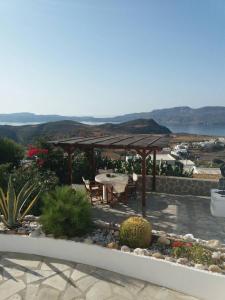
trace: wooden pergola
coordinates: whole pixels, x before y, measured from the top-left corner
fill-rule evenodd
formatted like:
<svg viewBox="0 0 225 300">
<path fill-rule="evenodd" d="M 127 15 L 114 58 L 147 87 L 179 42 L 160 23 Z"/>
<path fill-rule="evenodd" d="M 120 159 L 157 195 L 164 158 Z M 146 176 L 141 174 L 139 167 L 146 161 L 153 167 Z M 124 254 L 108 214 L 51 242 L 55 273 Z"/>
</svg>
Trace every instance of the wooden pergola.
<svg viewBox="0 0 225 300">
<path fill-rule="evenodd" d="M 156 153 L 164 148 L 168 146 L 169 140 L 169 136 L 167 135 L 139 134 L 137 135 L 116 135 L 112 136 L 90 137 L 75 137 L 73 138 L 55 141 L 50 141 L 49 143 L 55 146 L 61 147 L 68 155 L 68 166 L 69 182 L 71 185 L 73 181 L 72 176 L 72 155 L 74 151 L 78 149 L 87 152 L 92 170 L 91 174 L 95 176 L 95 168 L 94 149 L 100 149 L 129 150 L 133 150 L 141 156 L 142 160 L 142 214 L 145 215 L 146 203 L 146 159 L 150 153 L 153 153 L 153 171 L 152 190 L 155 191 L 156 181 Z"/>
</svg>

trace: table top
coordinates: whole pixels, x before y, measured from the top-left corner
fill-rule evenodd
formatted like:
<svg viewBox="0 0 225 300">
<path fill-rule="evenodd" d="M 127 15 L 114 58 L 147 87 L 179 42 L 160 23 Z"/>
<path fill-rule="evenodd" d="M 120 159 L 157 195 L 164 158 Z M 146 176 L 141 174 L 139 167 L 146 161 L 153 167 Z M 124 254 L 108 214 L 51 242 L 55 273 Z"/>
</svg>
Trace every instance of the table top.
<svg viewBox="0 0 225 300">
<path fill-rule="evenodd" d="M 96 175 L 95 180 L 97 182 L 104 184 L 125 184 L 125 186 L 128 182 L 128 175 L 124 174 L 117 173 L 102 173 L 104 174 L 100 174 Z M 106 176 L 109 174 L 110 174 L 111 177 Z"/>
</svg>

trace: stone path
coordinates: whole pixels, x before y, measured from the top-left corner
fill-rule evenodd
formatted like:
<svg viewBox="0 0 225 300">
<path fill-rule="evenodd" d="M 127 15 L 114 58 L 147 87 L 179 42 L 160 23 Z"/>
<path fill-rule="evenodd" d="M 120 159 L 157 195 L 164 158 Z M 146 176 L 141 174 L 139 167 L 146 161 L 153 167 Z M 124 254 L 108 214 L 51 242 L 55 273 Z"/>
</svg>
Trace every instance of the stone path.
<svg viewBox="0 0 225 300">
<path fill-rule="evenodd" d="M 54 259 L 28 255 L 5 253 L 0 253 L 0 300 L 85 300 L 141 300 L 198 300 L 192 297 L 138 280 L 100 269 L 80 264 L 71 263 Z"/>
<path fill-rule="evenodd" d="M 213 239 L 217 239 L 224 243 L 225 243 L 225 218 L 219 218 L 211 216 L 210 207 L 210 198 L 185 195 L 185 196 L 154 193 L 147 193 L 146 206 L 147 204 L 146 216 L 153 225 L 153 229 L 165 231 L 169 233 L 183 234 L 192 233 L 197 238 L 208 240 Z M 94 216 L 96 220 L 102 220 L 108 222 L 114 222 L 119 223 L 130 215 L 141 213 L 141 200 L 139 195 L 137 200 L 129 200 L 128 205 L 119 203 L 113 209 L 106 205 L 96 205 L 94 208 Z"/>
</svg>

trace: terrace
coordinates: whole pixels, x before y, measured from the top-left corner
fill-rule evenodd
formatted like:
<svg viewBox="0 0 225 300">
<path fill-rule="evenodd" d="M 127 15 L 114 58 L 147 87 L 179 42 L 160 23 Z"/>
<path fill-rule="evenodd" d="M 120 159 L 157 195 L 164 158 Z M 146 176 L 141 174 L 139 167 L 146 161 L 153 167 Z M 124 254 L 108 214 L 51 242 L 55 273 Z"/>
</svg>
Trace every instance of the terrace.
<svg viewBox="0 0 225 300">
<path fill-rule="evenodd" d="M 124 136 L 77 138 L 50 142 L 51 145 L 62 148 L 67 155 L 62 153 L 60 162 L 67 163 L 69 186 L 55 186 L 45 194 L 41 218 L 27 214 L 27 210 L 23 206 L 16 217 L 10 218 L 11 212 L 18 212 L 17 205 L 24 201 L 15 197 L 24 197 L 30 193 L 23 189 L 14 194 L 12 178 L 9 177 L 8 193 L 2 192 L 0 205 L 3 213 L 1 229 L 4 234 L 0 234 L 2 274 L 3 278 L 0 290 L 5 299 L 18 299 L 28 299 L 31 291 L 34 290 L 39 300 L 46 295 L 49 299 L 73 299 L 74 294 L 83 299 L 149 299 L 196 299 L 212 300 L 216 291 L 216 300 L 223 300 L 225 267 L 225 222 L 223 218 L 213 217 L 210 212 L 210 190 L 219 184 L 216 180 L 202 180 L 190 178 L 157 175 L 156 154 L 169 143 L 169 137 L 158 135 L 122 135 Z M 105 149 L 135 151 L 139 154 L 138 165 L 132 165 L 131 172 L 137 167 L 139 174 L 133 173 L 131 186 L 135 188 L 135 192 L 130 194 L 125 191 L 129 185 L 129 177 L 125 168 L 123 174 L 116 169 L 111 171 L 96 168 L 95 149 Z M 87 152 L 89 172 L 87 180 L 82 185 L 73 183 L 73 161 L 78 162 L 73 154 L 75 150 L 78 157 L 81 152 Z M 41 156 L 34 158 L 30 165 L 37 163 L 40 173 L 46 160 L 59 157 L 57 151 L 51 147 L 51 153 L 46 149 L 30 149 L 28 153 L 33 152 Z M 95 180 L 94 185 L 100 192 L 92 194 L 92 183 L 89 179 Z M 124 186 L 125 190 L 117 190 L 118 186 Z M 149 164 L 149 157 L 152 152 L 151 164 Z M 8 209 L 8 200 L 13 203 Z M 15 195 L 10 200 L 7 195 Z M 38 282 L 38 288 L 32 284 Z M 12 255 L 8 252 L 21 253 Z M 30 259 L 29 254 L 36 255 Z M 27 181 L 25 187 L 29 186 Z"/>
</svg>

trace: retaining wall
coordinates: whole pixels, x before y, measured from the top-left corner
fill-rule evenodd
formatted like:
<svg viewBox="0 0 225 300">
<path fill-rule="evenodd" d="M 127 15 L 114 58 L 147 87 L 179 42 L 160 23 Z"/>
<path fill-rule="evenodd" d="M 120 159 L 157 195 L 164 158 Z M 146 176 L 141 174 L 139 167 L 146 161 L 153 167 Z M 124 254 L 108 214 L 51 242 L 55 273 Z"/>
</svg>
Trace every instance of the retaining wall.
<svg viewBox="0 0 225 300">
<path fill-rule="evenodd" d="M 170 176 L 156 176 L 156 192 L 172 194 L 185 195 L 208 196 L 210 196 L 210 190 L 218 188 L 218 180 L 199 179 L 193 178 L 178 177 Z M 147 176 L 146 179 L 146 188 L 147 192 L 152 191 L 152 176 Z M 141 189 L 141 176 L 139 179 L 139 186 Z"/>
</svg>

